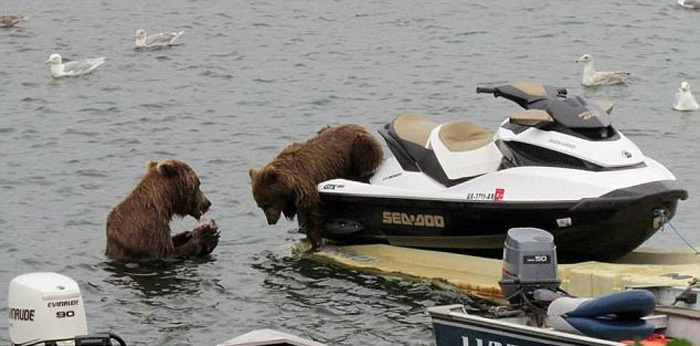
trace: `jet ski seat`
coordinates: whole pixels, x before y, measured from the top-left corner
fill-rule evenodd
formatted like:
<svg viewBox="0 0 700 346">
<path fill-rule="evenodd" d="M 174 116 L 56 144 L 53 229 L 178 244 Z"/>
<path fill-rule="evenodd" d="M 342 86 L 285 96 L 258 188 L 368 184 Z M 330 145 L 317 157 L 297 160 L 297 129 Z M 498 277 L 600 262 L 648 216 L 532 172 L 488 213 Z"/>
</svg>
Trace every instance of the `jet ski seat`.
<svg viewBox="0 0 700 346">
<path fill-rule="evenodd" d="M 411 171 L 420 171 L 419 164 L 430 153 L 430 149 L 427 148 L 430 135 L 432 131 L 438 124 L 420 115 L 410 113 L 406 113 L 398 116 L 390 123 L 381 128 L 379 132 L 385 140 L 389 148 L 404 169 Z"/>
<path fill-rule="evenodd" d="M 438 124 L 419 115 L 410 113 L 406 113 L 401 115 L 394 119 L 393 123 L 394 131 L 399 139 L 413 143 L 425 148 L 427 145 L 429 137 L 431 132 Z"/>
<path fill-rule="evenodd" d="M 416 114 L 406 113 L 397 117 L 390 123 L 382 127 L 379 131 L 402 168 L 408 171 L 421 171 L 443 185 L 450 186 L 478 175 L 497 170 L 501 162 L 502 157 L 494 142 L 490 131 L 476 124 L 464 120 L 441 124 L 436 123 Z"/>
<path fill-rule="evenodd" d="M 443 124 L 433 130 L 429 140 L 431 148 L 447 178 L 451 180 L 468 179 L 487 173 L 495 171 L 499 168 L 503 157 L 495 143 L 491 132 L 477 124 L 463 120 Z"/>
<path fill-rule="evenodd" d="M 441 126 L 439 132 L 439 138 L 449 150 L 453 152 L 468 151 L 477 149 L 487 145 L 493 141 L 493 136 L 490 131 L 474 123 L 463 120 L 459 120 L 448 123 Z"/>
</svg>

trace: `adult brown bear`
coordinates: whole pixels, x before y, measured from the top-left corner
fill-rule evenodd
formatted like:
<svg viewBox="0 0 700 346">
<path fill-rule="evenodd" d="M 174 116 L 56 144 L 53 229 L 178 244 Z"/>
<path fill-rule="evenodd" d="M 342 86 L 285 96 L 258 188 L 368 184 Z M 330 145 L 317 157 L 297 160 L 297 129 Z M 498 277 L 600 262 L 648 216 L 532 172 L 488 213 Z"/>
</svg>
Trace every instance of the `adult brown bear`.
<svg viewBox="0 0 700 346">
<path fill-rule="evenodd" d="M 328 126 L 319 130 L 316 136 L 303 143 L 294 143 L 285 148 L 275 159 L 262 168 L 254 168 L 249 171 L 253 195 L 258 207 L 263 209 L 269 225 L 276 224 L 282 212 L 289 221 L 299 212 L 306 216 L 306 232 L 312 246 L 312 252 L 317 250 L 321 247 L 320 224 L 320 197 L 316 188 L 320 182 L 335 178 L 359 179 L 368 175 L 375 171 L 382 161 L 383 155 L 380 144 L 367 130 L 358 125 L 349 124 L 335 127 Z"/>
<path fill-rule="evenodd" d="M 111 211 L 107 219 L 106 231 L 107 237 L 106 256 L 116 259 L 145 260 L 166 259 L 207 255 L 218 245 L 219 234 L 217 225 L 211 220 L 201 223 L 192 231 L 188 231 L 172 236 L 169 224 L 174 214 L 183 217 L 189 215 L 199 220 L 208 210 L 211 204 L 200 189 L 200 180 L 192 168 L 186 163 L 176 160 L 167 160 L 159 162 L 150 161 L 146 163 L 146 173 L 138 184 L 128 196 Z"/>
</svg>

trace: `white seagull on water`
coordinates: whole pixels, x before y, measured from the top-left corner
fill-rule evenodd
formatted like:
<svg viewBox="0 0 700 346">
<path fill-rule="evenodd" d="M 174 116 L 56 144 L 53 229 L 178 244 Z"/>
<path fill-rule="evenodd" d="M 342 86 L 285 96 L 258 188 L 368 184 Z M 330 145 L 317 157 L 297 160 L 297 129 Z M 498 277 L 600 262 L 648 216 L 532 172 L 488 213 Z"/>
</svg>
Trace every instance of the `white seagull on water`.
<svg viewBox="0 0 700 346">
<path fill-rule="evenodd" d="M 106 61 L 106 57 L 93 58 L 76 61 L 69 61 L 64 64 L 62 61 L 62 57 L 58 54 L 53 54 L 44 62 L 51 65 L 51 73 L 52 77 L 57 78 L 65 76 L 77 76 L 89 73 L 101 65 Z"/>
<path fill-rule="evenodd" d="M 0 15 L 0 27 L 4 28 L 8 28 L 13 26 L 21 22 L 26 22 L 27 18 L 28 17 L 16 15 Z"/>
<path fill-rule="evenodd" d="M 618 71 L 613 72 L 603 71 L 596 71 L 593 66 L 593 57 L 589 54 L 584 54 L 574 62 L 584 64 L 583 76 L 582 81 L 582 85 L 587 86 L 610 85 L 624 83 L 627 78 L 632 74 L 628 72 Z"/>
<path fill-rule="evenodd" d="M 146 31 L 142 29 L 135 30 L 135 44 L 137 48 L 165 47 L 173 45 L 175 40 L 184 33 L 184 31 L 174 32 L 165 32 L 152 35 L 147 35 Z"/>
<path fill-rule="evenodd" d="M 675 96 L 674 109 L 681 111 L 692 111 L 700 109 L 700 107 L 696 101 L 690 90 L 690 86 L 687 82 L 683 81 Z"/>
</svg>

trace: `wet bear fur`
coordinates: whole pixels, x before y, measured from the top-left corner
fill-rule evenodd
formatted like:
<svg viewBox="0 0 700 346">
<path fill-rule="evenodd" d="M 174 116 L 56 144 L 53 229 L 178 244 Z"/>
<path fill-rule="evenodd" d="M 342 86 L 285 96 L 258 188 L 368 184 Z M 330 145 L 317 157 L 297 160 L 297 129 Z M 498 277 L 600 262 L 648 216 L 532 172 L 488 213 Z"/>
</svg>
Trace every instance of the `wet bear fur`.
<svg viewBox="0 0 700 346">
<path fill-rule="evenodd" d="M 171 236 L 170 222 L 175 214 L 181 217 L 189 215 L 199 220 L 208 210 L 211 204 L 200 189 L 200 180 L 192 168 L 186 163 L 176 160 L 166 160 L 160 162 L 150 161 L 146 163 L 146 173 L 127 197 L 111 210 L 107 218 L 106 233 L 107 237 L 106 256 L 115 259 L 142 260 L 158 260 L 205 255 L 211 252 L 217 245 L 219 236 L 215 225 L 211 219 L 205 226 L 199 226 L 193 231 L 183 232 L 175 236 Z"/>
<path fill-rule="evenodd" d="M 358 180 L 374 172 L 382 162 L 383 156 L 381 145 L 366 129 L 358 125 L 349 124 L 335 127 L 327 126 L 318 131 L 315 137 L 303 143 L 293 143 L 287 147 L 270 162 L 262 168 L 252 168 L 249 172 L 252 188 L 252 193 L 258 207 L 262 209 L 269 224 L 276 224 L 282 213 L 290 221 L 299 212 L 305 216 L 305 225 L 307 236 L 311 243 L 313 252 L 321 247 L 320 224 L 320 197 L 316 187 L 320 182 L 336 178 Z"/>
</svg>

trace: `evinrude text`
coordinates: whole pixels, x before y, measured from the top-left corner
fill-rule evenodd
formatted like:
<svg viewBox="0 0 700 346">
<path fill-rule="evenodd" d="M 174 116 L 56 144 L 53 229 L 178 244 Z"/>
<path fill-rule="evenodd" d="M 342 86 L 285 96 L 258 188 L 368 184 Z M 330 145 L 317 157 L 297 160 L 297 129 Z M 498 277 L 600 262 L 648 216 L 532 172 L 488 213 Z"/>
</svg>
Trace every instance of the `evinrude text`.
<svg viewBox="0 0 700 346">
<path fill-rule="evenodd" d="M 79 300 L 77 299 L 72 299 L 74 300 L 56 301 L 48 302 L 47 305 L 48 308 L 66 307 L 79 305 Z"/>
<path fill-rule="evenodd" d="M 33 309 L 10 308 L 9 313 L 9 320 L 30 321 L 34 321 L 35 311 L 34 309 Z"/>
</svg>

